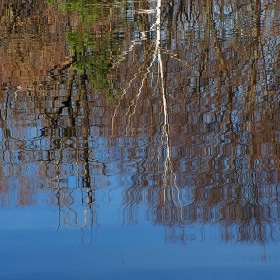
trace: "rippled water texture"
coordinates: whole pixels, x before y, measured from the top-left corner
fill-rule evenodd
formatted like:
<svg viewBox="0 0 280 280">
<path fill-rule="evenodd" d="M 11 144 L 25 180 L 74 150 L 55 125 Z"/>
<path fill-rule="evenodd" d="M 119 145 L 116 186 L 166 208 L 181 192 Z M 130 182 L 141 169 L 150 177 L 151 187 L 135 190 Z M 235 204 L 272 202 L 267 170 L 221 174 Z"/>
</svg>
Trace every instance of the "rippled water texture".
<svg viewBox="0 0 280 280">
<path fill-rule="evenodd" d="M 280 112 L 280 2 L 271 0 L 201 0 L 114 1 L 82 0 L 1 0 L 0 5 L 0 85 L 0 279 L 130 279 L 218 279 L 222 280 L 279 279 L 280 240 Z"/>
</svg>

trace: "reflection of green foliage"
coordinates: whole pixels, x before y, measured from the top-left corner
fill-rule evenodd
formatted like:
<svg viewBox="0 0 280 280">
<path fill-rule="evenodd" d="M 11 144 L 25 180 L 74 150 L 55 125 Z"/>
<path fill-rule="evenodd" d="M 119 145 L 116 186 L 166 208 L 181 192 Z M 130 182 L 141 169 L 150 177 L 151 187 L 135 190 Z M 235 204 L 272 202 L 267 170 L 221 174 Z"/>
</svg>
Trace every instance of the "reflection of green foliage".
<svg viewBox="0 0 280 280">
<path fill-rule="evenodd" d="M 92 34 L 75 32 L 73 33 L 68 33 L 67 38 L 71 45 L 72 50 L 74 50 L 76 54 L 76 60 L 72 66 L 77 70 L 79 75 L 86 74 L 87 78 L 93 88 L 105 90 L 105 93 L 108 93 L 108 91 L 117 88 L 114 84 L 108 80 L 108 75 L 110 71 L 112 55 L 117 53 L 116 47 L 119 45 L 115 44 L 112 44 L 114 40 L 109 37 L 103 37 L 98 39 L 98 41 L 94 41 L 88 40 L 91 35 Z"/>
<path fill-rule="evenodd" d="M 48 3 L 57 3 L 61 12 L 67 13 L 71 13 L 74 17 L 76 24 L 74 27 L 67 32 L 67 39 L 70 45 L 71 50 L 75 52 L 75 61 L 72 65 L 78 72 L 79 75 L 86 74 L 88 81 L 93 88 L 102 90 L 107 96 L 109 98 L 113 97 L 110 93 L 117 89 L 116 85 L 107 78 L 111 68 L 111 61 L 117 56 L 120 42 L 118 38 L 114 38 L 113 33 L 114 28 L 110 26 L 112 19 L 106 19 L 106 15 L 108 15 L 108 8 L 112 7 L 112 3 L 109 1 L 87 0 L 67 0 L 62 3 L 62 0 L 47 0 Z M 95 30 L 97 26 L 97 21 L 99 21 L 99 29 L 102 28 L 97 35 L 93 30 Z M 100 26 L 101 19 L 102 21 Z"/>
</svg>

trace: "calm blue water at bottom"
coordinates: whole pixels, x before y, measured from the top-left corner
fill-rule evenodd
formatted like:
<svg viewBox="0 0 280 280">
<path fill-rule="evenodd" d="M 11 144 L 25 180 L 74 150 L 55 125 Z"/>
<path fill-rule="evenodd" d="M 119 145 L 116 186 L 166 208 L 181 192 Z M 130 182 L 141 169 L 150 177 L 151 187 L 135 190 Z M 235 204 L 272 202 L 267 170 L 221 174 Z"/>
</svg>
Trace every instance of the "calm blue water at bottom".
<svg viewBox="0 0 280 280">
<path fill-rule="evenodd" d="M 57 208 L 50 206 L 33 206 L 21 208 L 0 208 L 1 231 L 0 246 L 0 279 L 10 280 L 15 279 L 29 280 L 66 279 L 129 279 L 133 280 L 142 279 L 211 279 L 215 280 L 256 279 L 278 279 L 279 265 L 279 244 L 265 244 L 230 243 L 224 244 L 219 241 L 219 230 L 217 226 L 190 226 L 187 230 L 194 236 L 198 236 L 201 229 L 206 235 L 206 239 L 195 238 L 182 244 L 166 242 L 166 229 L 162 226 L 155 226 L 143 219 L 136 225 L 122 225 L 119 204 L 116 199 L 109 203 L 101 202 L 97 210 L 98 216 L 98 227 L 91 229 L 85 227 L 83 231 L 77 228 L 63 225 L 58 228 L 58 213 Z M 118 197 L 117 189 L 113 197 Z"/>
</svg>

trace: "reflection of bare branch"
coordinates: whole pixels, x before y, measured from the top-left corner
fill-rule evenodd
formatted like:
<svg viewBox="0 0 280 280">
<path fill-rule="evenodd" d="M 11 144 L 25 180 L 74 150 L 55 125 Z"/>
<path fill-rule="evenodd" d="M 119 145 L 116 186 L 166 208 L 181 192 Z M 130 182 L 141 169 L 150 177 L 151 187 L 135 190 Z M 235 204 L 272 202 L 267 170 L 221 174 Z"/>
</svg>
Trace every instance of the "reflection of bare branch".
<svg viewBox="0 0 280 280">
<path fill-rule="evenodd" d="M 165 168 L 163 182 L 164 186 L 163 187 L 163 204 L 165 204 L 167 199 L 167 189 L 171 189 L 171 200 L 177 204 L 176 200 L 174 196 L 174 187 L 177 194 L 177 196 L 180 215 L 180 219 L 182 222 L 182 207 L 180 199 L 180 192 L 177 186 L 176 181 L 176 176 L 173 171 L 172 163 L 171 158 L 171 148 L 169 136 L 170 133 L 168 115 L 168 111 L 166 93 L 164 82 L 164 73 L 162 60 L 161 49 L 160 47 L 161 43 L 161 0 L 157 2 L 157 18 L 156 23 L 157 29 L 156 52 L 158 57 L 161 86 L 163 105 L 164 123 L 163 123 L 162 146 L 166 145 L 166 155 L 164 164 Z M 171 176 L 175 179 L 168 183 L 168 176 Z M 170 175 L 168 174 L 170 171 Z"/>
<path fill-rule="evenodd" d="M 128 126 L 131 122 L 131 119 L 132 117 L 135 113 L 136 108 L 138 100 L 141 94 L 144 83 L 147 77 L 148 73 L 150 73 L 150 69 L 152 66 L 156 58 L 156 50 L 155 53 L 153 56 L 152 62 L 151 62 L 146 71 L 144 74 L 144 76 L 141 81 L 141 85 L 135 98 L 136 99 L 133 99 L 132 103 L 129 107 L 127 114 L 130 110 L 130 109 L 134 104 L 134 107 L 133 112 L 129 115 L 129 119 Z"/>
<path fill-rule="evenodd" d="M 129 124 L 130 124 L 132 116 L 136 113 L 135 112 L 138 100 L 141 94 L 144 83 L 151 68 L 156 58 L 156 50 L 155 50 L 152 55 L 152 62 L 147 67 L 145 71 L 144 76 L 141 81 L 141 85 L 139 89 L 135 99 L 133 99 L 131 104 L 130 105 L 126 114 L 127 115 L 128 115 L 132 107 L 134 106 L 133 112 L 129 115 Z M 137 75 L 142 73 L 142 69 L 146 67 L 141 65 L 138 69 L 138 71 L 134 76 L 128 83 L 128 85 L 123 91 L 123 92 L 118 100 L 118 103 L 114 111 L 112 119 L 112 133 L 113 135 L 114 127 L 114 120 L 116 116 L 117 110 L 119 108 L 121 100 L 126 96 L 127 92 L 127 91 L 131 86 L 132 82 L 137 78 Z M 155 24 L 156 26 L 156 21 L 155 21 L 150 29 L 150 31 L 141 31 L 142 37 L 140 40 L 133 40 L 128 49 L 128 51 L 123 52 L 121 56 L 121 59 L 115 63 L 112 67 L 113 68 L 122 61 L 129 52 L 131 52 L 136 45 L 143 42 L 143 40 L 146 40 L 146 33 L 149 32 L 154 29 Z M 156 11 L 153 9 L 149 10 L 145 9 L 143 9 L 141 13 L 144 14 L 148 14 L 153 13 Z"/>
</svg>

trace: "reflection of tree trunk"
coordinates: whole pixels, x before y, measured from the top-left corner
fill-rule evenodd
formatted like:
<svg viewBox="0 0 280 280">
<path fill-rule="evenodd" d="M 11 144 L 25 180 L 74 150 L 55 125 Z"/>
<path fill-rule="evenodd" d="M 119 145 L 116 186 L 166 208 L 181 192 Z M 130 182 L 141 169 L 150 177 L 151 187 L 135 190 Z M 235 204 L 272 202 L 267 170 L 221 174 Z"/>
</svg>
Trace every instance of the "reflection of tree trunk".
<svg viewBox="0 0 280 280">
<path fill-rule="evenodd" d="M 182 221 L 182 208 L 180 198 L 180 193 L 178 188 L 176 184 L 176 179 L 175 175 L 173 171 L 173 167 L 171 157 L 171 142 L 170 135 L 169 114 L 168 110 L 166 86 L 167 72 L 168 59 L 165 60 L 165 68 L 163 64 L 163 59 L 161 47 L 161 5 L 161 1 L 157 1 L 156 28 L 157 35 L 156 44 L 156 51 L 158 59 L 159 66 L 160 82 L 160 86 L 162 94 L 163 110 L 163 116 L 164 120 L 162 130 L 162 148 L 166 147 L 166 152 L 164 164 L 163 185 L 160 191 L 159 195 L 160 199 L 160 203 L 163 207 L 163 209 L 167 206 L 167 211 L 163 210 L 162 215 L 171 215 L 168 217 L 162 217 L 163 219 L 171 222 L 172 224 L 174 218 L 177 217 L 177 212 L 173 218 L 172 211 L 174 204 L 176 205 L 175 208 L 179 213 L 179 220 Z M 169 14 L 169 25 L 167 30 L 171 30 L 173 12 L 173 7 L 171 4 Z M 170 48 L 171 33 L 167 38 L 169 41 L 169 46 Z M 165 205 L 168 201 L 172 205 Z M 175 196 L 175 191 L 177 194 L 177 199 Z M 170 56 L 167 54 L 168 58 Z"/>
<path fill-rule="evenodd" d="M 166 87 L 164 78 L 165 75 L 163 67 L 161 51 L 161 0 L 159 0 L 157 6 L 157 14 L 156 25 L 157 31 L 156 50 L 158 57 L 159 65 L 160 79 L 161 83 L 160 85 L 162 93 L 163 111 L 164 123 L 163 123 L 162 146 L 163 147 L 167 146 L 166 147 L 166 153 L 164 165 L 164 169 L 163 188 L 161 192 L 163 196 L 161 200 L 161 203 L 166 204 L 168 197 L 167 191 L 168 189 L 168 184 L 171 182 L 168 182 L 168 172 L 171 167 L 170 156 L 170 141 L 169 137 L 170 131 L 169 132 L 168 113 L 167 102 L 166 91 Z M 165 69 L 165 73 L 166 71 L 168 69 Z"/>
<path fill-rule="evenodd" d="M 228 112 L 226 113 L 227 115 L 227 120 L 229 127 L 229 131 L 232 132 L 233 125 L 232 120 L 232 115 L 233 97 L 233 93 L 231 84 L 230 79 L 230 72 L 227 66 L 227 63 L 224 57 L 221 44 L 218 38 L 217 31 L 213 17 L 213 0 L 206 0 L 206 12 L 207 22 L 212 33 L 212 37 L 214 41 L 215 48 L 220 64 L 221 75 L 223 73 L 225 77 L 225 82 L 227 87 L 228 95 L 228 104 L 227 108 Z"/>
<path fill-rule="evenodd" d="M 252 128 L 253 105 L 254 101 L 257 101 L 257 90 L 256 86 L 258 81 L 258 73 L 257 69 L 258 67 L 258 61 L 260 58 L 261 68 L 261 72 L 259 75 L 262 75 L 262 82 L 264 86 L 265 95 L 269 94 L 267 88 L 266 75 L 265 62 L 262 43 L 261 22 L 261 5 L 260 0 L 256 0 L 254 7 L 254 26 L 252 34 L 253 36 L 253 63 L 252 67 L 253 71 L 253 84 L 251 83 L 254 92 L 249 93 L 249 98 L 254 100 L 249 100 L 249 108 L 251 108 L 252 113 L 249 117 L 249 132 L 252 136 L 252 147 L 256 143 L 255 138 L 255 134 Z M 253 173 L 251 176 L 252 193 L 255 194 L 251 198 L 253 202 L 253 207 L 259 209 L 259 200 L 258 189 L 254 182 Z M 254 170 L 254 158 L 255 153 L 253 148 L 249 149 L 250 163 L 250 171 L 253 172 Z M 256 224 L 260 229 L 262 226 L 262 222 L 260 213 L 258 210 L 258 214 Z"/>
<path fill-rule="evenodd" d="M 80 156 L 84 163 L 83 183 L 82 188 L 86 188 L 86 202 L 88 209 L 90 212 L 90 226 L 93 226 L 94 220 L 94 210 L 91 205 L 94 201 L 94 196 L 91 187 L 90 177 L 89 154 L 88 140 L 89 134 L 89 110 L 87 96 L 85 88 L 85 85 L 80 83 L 80 79 L 74 71 L 70 69 L 70 74 L 67 80 L 67 88 L 69 88 L 69 94 L 66 100 L 62 102 L 63 105 L 54 114 L 49 116 L 52 120 L 52 129 L 56 129 L 59 128 L 59 119 L 65 109 L 68 111 L 69 124 L 65 129 L 61 138 L 54 139 L 53 142 L 55 145 L 53 151 L 55 158 L 56 185 L 57 189 L 57 195 L 59 211 L 59 216 L 64 206 L 65 207 L 74 214 L 74 223 L 76 227 L 83 228 L 86 224 L 86 211 L 85 209 L 83 225 L 79 226 L 77 222 L 77 212 L 71 208 L 71 206 L 64 203 L 64 199 L 65 195 L 64 191 L 60 186 L 60 172 L 61 164 L 63 164 L 63 153 L 65 146 L 65 141 L 74 137 L 76 138 L 76 167 L 78 171 Z M 79 112 L 83 112 L 83 125 L 79 128 L 81 128 L 78 136 L 77 119 Z M 84 110 L 79 110 L 81 106 Z M 52 138 L 52 135 L 48 136 Z M 65 214 L 69 216 L 69 213 Z"/>
<path fill-rule="evenodd" d="M 85 89 L 81 89 L 81 94 L 79 97 L 80 101 L 79 102 L 83 104 L 84 112 L 84 116 L 83 137 L 82 136 L 83 143 L 83 150 L 85 170 L 84 182 L 84 186 L 83 187 L 87 188 L 87 202 L 89 207 L 91 206 L 94 201 L 94 194 L 91 188 L 90 168 L 89 161 L 89 151 L 88 140 L 90 136 L 90 132 L 89 117 L 90 113 L 89 111 L 87 91 Z"/>
<path fill-rule="evenodd" d="M 267 95 L 268 93 L 267 81 L 266 76 L 266 65 L 265 60 L 263 47 L 262 40 L 262 35 L 261 28 L 262 30 L 261 19 L 261 4 L 260 0 L 257 0 L 255 4 L 255 25 L 254 29 L 256 29 L 256 39 L 258 47 L 259 53 L 259 57 L 261 61 L 261 65 L 262 79 L 264 87 L 265 94 Z"/>
<path fill-rule="evenodd" d="M 86 217 L 86 213 L 88 209 L 90 212 L 90 226 L 93 226 L 94 220 L 94 210 L 92 207 L 92 205 L 95 200 L 94 196 L 94 192 L 91 187 L 90 169 L 89 156 L 89 147 L 88 142 L 90 134 L 89 119 L 90 112 L 89 111 L 87 91 L 86 91 L 84 83 L 79 82 L 77 83 L 78 94 L 77 100 L 78 106 L 74 115 L 73 113 L 74 111 L 71 105 L 70 107 L 69 114 L 73 125 L 72 129 L 76 130 L 76 134 L 75 136 L 77 140 L 77 163 L 80 156 L 84 164 L 84 171 L 83 178 L 82 182 L 83 182 L 82 188 L 86 188 L 86 199 L 87 209 L 84 213 L 84 222 L 83 226 L 87 225 Z M 82 112 L 83 112 L 82 126 L 80 126 L 80 135 L 77 134 L 77 125 L 76 121 L 81 107 L 83 108 Z M 78 147 L 82 147 L 82 153 L 79 153 Z"/>
<path fill-rule="evenodd" d="M 3 158 L 5 161 L 5 152 L 11 153 L 10 152 L 10 146 L 9 141 L 11 137 L 11 132 L 9 128 L 8 127 L 7 123 L 9 103 L 8 99 L 9 97 L 9 92 L 8 90 L 4 93 L 6 97 L 5 104 L 5 111 L 3 115 L 4 117 L 3 119 L 2 114 L 0 110 L 0 116 L 2 125 L 4 141 L 3 140 L 5 148 L 3 152 Z"/>
<path fill-rule="evenodd" d="M 0 117 L 1 115 L 1 121 L 3 125 L 2 128 L 3 126 L 3 132 L 4 136 L 6 139 L 7 142 L 9 137 L 10 138 L 11 137 L 11 133 L 10 130 L 7 125 L 8 111 L 8 96 L 9 92 L 7 92 L 9 91 L 5 92 L 6 97 L 5 106 L 5 117 L 3 120 L 2 115 L 1 113 Z M 6 147 L 7 149 L 7 144 Z"/>
<path fill-rule="evenodd" d="M 254 13 L 254 26 L 252 30 L 253 41 L 252 46 L 252 50 L 253 54 L 252 64 L 251 84 L 250 85 L 251 89 L 249 92 L 249 106 L 250 110 L 249 121 L 249 131 L 252 132 L 253 130 L 252 123 L 252 119 L 254 111 L 253 103 L 257 101 L 257 93 L 258 95 L 257 85 L 258 81 L 262 75 L 262 84 L 264 87 L 263 91 L 266 96 L 268 95 L 268 90 L 266 70 L 266 65 L 265 60 L 262 40 L 261 19 L 261 1 L 257 0 L 253 7 Z M 256 134 L 252 133 L 252 145 L 250 159 L 250 165 L 253 170 L 253 162 L 254 156 L 259 154 L 258 148 L 255 139 L 255 135 Z M 260 66 L 258 62 L 260 62 Z M 273 140 L 273 138 L 270 139 Z"/>
</svg>

